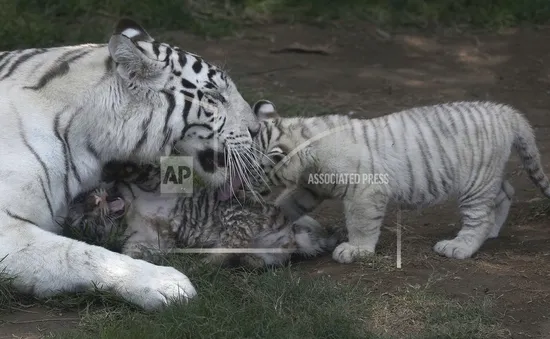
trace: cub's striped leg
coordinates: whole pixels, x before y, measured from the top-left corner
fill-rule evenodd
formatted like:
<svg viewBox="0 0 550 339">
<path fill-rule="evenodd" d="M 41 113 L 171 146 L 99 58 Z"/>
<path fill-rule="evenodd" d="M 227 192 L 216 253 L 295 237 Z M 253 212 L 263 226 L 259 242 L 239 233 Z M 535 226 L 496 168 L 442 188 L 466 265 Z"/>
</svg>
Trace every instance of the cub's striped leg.
<svg viewBox="0 0 550 339">
<path fill-rule="evenodd" d="M 494 181 L 490 185 L 486 185 L 481 189 L 475 189 L 475 192 L 470 192 L 466 193 L 459 199 L 460 205 L 460 212 L 462 219 L 462 228 L 454 239 L 439 241 L 434 247 L 434 251 L 441 255 L 452 258 L 461 259 L 465 259 L 470 257 L 479 249 L 490 233 L 495 227 L 495 212 L 496 208 L 495 203 L 497 194 L 494 192 L 500 192 Z"/>
<path fill-rule="evenodd" d="M 500 190 L 495 200 L 495 224 L 489 233 L 488 238 L 495 238 L 499 236 L 500 231 L 508 216 L 510 207 L 512 203 L 512 199 L 515 192 L 511 184 L 505 179 L 502 183 Z"/>
<path fill-rule="evenodd" d="M 338 245 L 333 252 L 333 259 L 340 263 L 350 263 L 356 260 L 373 254 L 379 238 L 381 225 L 384 217 L 388 200 L 387 196 L 382 194 L 375 195 L 364 195 L 363 197 L 344 200 L 344 209 L 346 220 L 346 226 L 348 233 L 348 242 L 344 242 Z"/>
</svg>

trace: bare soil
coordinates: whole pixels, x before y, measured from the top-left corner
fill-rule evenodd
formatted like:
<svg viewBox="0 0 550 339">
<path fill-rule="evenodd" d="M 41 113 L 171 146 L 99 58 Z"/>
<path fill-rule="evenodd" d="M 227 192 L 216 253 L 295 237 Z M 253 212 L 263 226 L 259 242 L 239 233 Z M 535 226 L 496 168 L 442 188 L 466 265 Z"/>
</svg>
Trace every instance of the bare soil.
<svg viewBox="0 0 550 339">
<path fill-rule="evenodd" d="M 492 34 L 428 35 L 402 33 L 393 35 L 388 39 L 369 26 L 348 28 L 320 28 L 305 26 L 274 25 L 251 29 L 238 37 L 208 41 L 179 32 L 170 33 L 168 38 L 184 49 L 200 54 L 206 59 L 226 66 L 240 88 L 248 89 L 254 100 L 262 97 L 273 101 L 278 106 L 291 104 L 304 105 L 302 114 L 313 115 L 333 112 L 346 113 L 353 110 L 357 116 L 374 117 L 413 106 L 458 100 L 492 100 L 514 105 L 524 112 L 535 128 L 544 167 L 550 174 L 550 29 L 521 29 Z M 459 261 L 440 257 L 431 250 L 438 240 L 454 237 L 459 228 L 457 213 L 451 204 L 418 211 L 399 211 L 394 207 L 386 218 L 376 259 L 349 265 L 336 264 L 328 257 L 297 264 L 310 274 L 325 274 L 338 279 L 363 282 L 370 285 L 372 293 L 388 293 L 403 286 L 422 285 L 446 297 L 461 300 L 491 296 L 497 304 L 495 308 L 509 338 L 550 338 L 550 240 L 549 205 L 521 170 L 519 160 L 513 156 L 509 168 L 510 179 L 516 190 L 516 197 L 509 218 L 498 239 L 488 241 L 472 259 Z M 9 337 L 34 338 L 45 332 L 36 329 L 69 326 L 71 321 L 46 321 L 17 324 L 18 321 L 35 320 L 36 314 L 21 311 L 12 314 L 8 322 L 0 326 L 0 338 Z M 343 217 L 339 203 L 327 202 L 317 215 L 319 221 L 328 225 L 343 226 Z M 296 43 L 329 53 L 271 52 Z M 402 268 L 396 268 L 396 222 L 402 226 Z M 52 318 L 51 311 L 37 309 L 44 319 Z"/>
<path fill-rule="evenodd" d="M 78 325 L 80 320 L 78 312 L 74 311 L 62 311 L 53 309 L 38 305 L 19 305 L 19 307 L 14 307 L 14 311 L 7 314 L 3 314 L 0 323 L 0 339 L 36 339 L 45 337 L 52 333 L 75 327 Z"/>
<path fill-rule="evenodd" d="M 303 26 L 278 25 L 249 31 L 237 39 L 232 38 L 211 43 L 174 35 L 182 46 L 228 67 L 239 86 L 254 89 L 254 100 L 262 97 L 272 100 L 278 106 L 306 102 L 301 114 L 316 115 L 330 112 L 347 113 L 354 110 L 356 116 L 375 117 L 414 106 L 459 100 L 493 100 L 514 105 L 524 112 L 535 128 L 544 167 L 549 173 L 550 167 L 550 29 L 520 29 L 491 34 L 429 35 L 399 33 L 387 38 L 372 27 L 326 29 Z M 341 265 L 333 262 L 330 257 L 299 264 L 313 274 L 327 274 L 337 279 L 360 280 L 372 286 L 372 293 L 388 293 L 407 284 L 427 286 L 436 293 L 460 300 L 492 296 L 503 325 L 511 338 L 550 338 L 550 227 L 547 203 L 522 171 L 518 159 L 514 156 L 510 162 L 508 174 L 516 190 L 516 198 L 507 223 L 498 239 L 488 241 L 473 259 L 460 261 L 440 257 L 431 250 L 438 240 L 454 237 L 460 227 L 457 213 L 451 204 L 418 211 L 398 211 L 394 207 L 385 220 L 385 227 L 378 248 L 378 259 L 350 265 Z M 343 226 L 343 217 L 338 202 L 327 202 L 317 213 L 318 219 L 325 224 Z M 399 220 L 402 228 L 402 269 L 396 268 L 396 224 Z M 320 53 L 272 53 L 297 43 Z"/>
</svg>

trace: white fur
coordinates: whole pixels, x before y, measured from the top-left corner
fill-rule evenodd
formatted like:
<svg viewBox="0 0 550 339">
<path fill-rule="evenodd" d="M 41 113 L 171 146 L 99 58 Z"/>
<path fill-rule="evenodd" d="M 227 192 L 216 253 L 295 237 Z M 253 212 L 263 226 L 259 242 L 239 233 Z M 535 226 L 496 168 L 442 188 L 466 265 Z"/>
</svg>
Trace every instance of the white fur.
<svg viewBox="0 0 550 339">
<path fill-rule="evenodd" d="M 458 200 L 464 226 L 454 239 L 440 241 L 433 247 L 436 252 L 445 256 L 460 259 L 469 258 L 478 250 L 486 239 L 497 237 L 507 217 L 514 189 L 504 177 L 504 169 L 512 147 L 516 148 L 531 179 L 546 196 L 550 198 L 550 184 L 542 169 L 533 132 L 527 120 L 516 110 L 509 106 L 487 102 L 459 102 L 415 108 L 374 119 L 353 120 L 345 116 L 329 116 L 310 118 L 282 118 L 264 120 L 265 127 L 256 140 L 257 147 L 271 158 L 278 153 L 286 156 L 274 166 L 267 157 L 263 157 L 263 167 L 267 170 L 270 183 L 276 185 L 282 184 L 287 188 L 276 202 L 294 219 L 315 208 L 324 198 L 337 198 L 343 201 L 349 241 L 337 246 L 332 256 L 338 262 L 347 263 L 374 253 L 387 204 L 392 200 L 406 207 L 422 208 L 440 203 L 451 198 Z M 365 174 L 378 175 L 378 182 L 366 181 L 340 183 L 312 183 L 307 181 L 315 174 Z M 263 119 L 274 114 L 275 107 L 270 103 L 264 103 L 264 107 L 254 106 L 255 112 Z"/>
<path fill-rule="evenodd" d="M 124 184 L 119 184 L 117 188 L 123 198 L 128 205 L 128 209 L 124 217 L 126 226 L 125 234 L 128 238 L 123 247 L 122 252 L 130 256 L 140 258 L 147 258 L 148 254 L 164 253 L 169 251 L 175 247 L 175 238 L 169 232 L 174 229 L 178 229 L 178 227 L 172 227 L 172 222 L 177 224 L 178 220 L 171 221 L 173 217 L 172 213 L 178 202 L 178 195 L 174 194 L 163 194 L 158 191 L 149 192 L 141 190 L 135 186 L 130 187 Z"/>
<path fill-rule="evenodd" d="M 176 106 L 168 123 L 169 131 L 165 130 L 165 118 L 168 106 L 167 97 L 159 92 L 179 85 L 181 78 L 171 76 L 171 67 L 164 68 L 164 60 L 156 59 L 150 43 L 138 42 L 147 50 L 141 53 L 130 40 L 121 35 L 113 35 L 108 47 L 103 45 L 87 45 L 53 48 L 16 63 L 21 55 L 32 54 L 34 50 L 25 50 L 22 54 L 4 58 L 0 65 L 7 63 L 0 73 L 0 119 L 2 126 L 0 137 L 0 257 L 0 270 L 13 277 L 14 286 L 19 290 L 40 297 L 50 296 L 60 292 L 89 290 L 96 286 L 103 290 L 111 290 L 127 300 L 149 310 L 158 308 L 177 300 L 186 300 L 196 295 L 196 290 L 185 275 L 173 268 L 155 265 L 57 235 L 60 229 L 57 223 L 65 216 L 68 202 L 79 193 L 98 185 L 103 164 L 110 160 L 131 158 L 148 161 L 170 153 L 184 126 L 181 114 L 183 103 L 175 90 Z M 220 88 L 221 96 L 228 95 L 226 104 L 219 107 L 228 119 L 224 134 L 234 129 L 238 133 L 257 123 L 249 107 L 229 80 L 228 88 Z M 40 89 L 29 88 L 38 84 L 46 72 L 60 66 L 61 61 L 81 52 L 88 52 L 79 58 L 67 61 L 68 71 L 52 79 Z M 205 74 L 195 74 L 188 66 L 180 72 L 200 88 L 204 85 Z M 64 148 L 69 145 L 72 162 L 65 163 Z M 110 69 L 106 67 L 110 55 L 118 64 Z M 145 132 L 149 136 L 140 147 L 136 147 Z M 196 106 L 189 116 L 197 123 Z M 59 140 L 54 131 L 56 118 L 58 123 Z M 161 56 L 170 47 L 161 44 Z M 133 28 L 124 31 L 126 35 L 134 35 Z M 67 195 L 63 188 L 68 177 Z M 177 63 L 177 55 L 173 53 L 172 58 Z M 187 150 L 193 155 L 196 149 Z"/>
<path fill-rule="evenodd" d="M 140 31 L 136 29 L 132 28 L 126 28 L 121 34 L 131 39 L 132 38 L 133 38 L 140 35 Z"/>
</svg>

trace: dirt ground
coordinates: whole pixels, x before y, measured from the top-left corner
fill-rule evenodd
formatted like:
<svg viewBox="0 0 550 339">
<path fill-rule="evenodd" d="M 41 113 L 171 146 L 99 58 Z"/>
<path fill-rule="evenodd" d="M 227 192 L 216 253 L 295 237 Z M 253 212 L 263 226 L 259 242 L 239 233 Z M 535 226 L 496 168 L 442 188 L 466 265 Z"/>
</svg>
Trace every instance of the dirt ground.
<svg viewBox="0 0 550 339">
<path fill-rule="evenodd" d="M 252 93 L 255 99 L 263 97 L 271 100 L 280 107 L 297 103 L 307 115 L 355 111 L 357 116 L 374 117 L 412 106 L 458 100 L 493 100 L 511 104 L 523 111 L 534 126 L 545 169 L 550 172 L 550 29 L 530 30 L 511 30 L 498 34 L 427 35 L 411 34 L 396 34 L 388 38 L 371 27 L 339 28 L 325 29 L 301 26 L 275 25 L 250 30 L 235 38 L 207 41 L 178 32 L 168 35 L 184 49 L 197 53 L 209 60 L 225 66 L 245 93 Z M 500 319 L 512 338 L 550 338 L 550 228 L 547 211 L 539 193 L 521 170 L 515 155 L 510 162 L 509 173 L 516 192 L 516 198 L 507 223 L 498 239 L 488 241 L 473 259 L 461 261 L 438 257 L 431 248 L 440 239 L 454 237 L 459 228 L 456 210 L 446 205 L 419 211 L 398 211 L 394 207 L 385 220 L 385 226 L 378 249 L 379 262 L 339 265 L 326 258 L 299 264 L 312 274 L 326 274 L 339 279 L 360 279 L 369 283 L 375 292 L 388 292 L 405 284 L 429 285 L 430 289 L 450 298 L 466 299 L 488 295 L 496 301 Z M 22 311 L 11 315 L 6 324 L 0 326 L 0 338 L 27 337 L 24 332 L 45 333 L 39 329 L 70 325 L 74 316 L 48 314 L 49 318 L 62 320 L 18 324 L 13 322 L 29 320 L 29 314 Z M 328 202 L 318 215 L 318 220 L 326 224 L 343 224 L 343 219 L 338 203 Z M 402 269 L 395 268 L 397 219 L 402 225 Z M 318 53 L 275 52 L 295 43 L 326 52 Z"/>
<path fill-rule="evenodd" d="M 388 38 L 371 27 L 348 29 L 325 29 L 301 26 L 280 25 L 247 32 L 240 38 L 210 43 L 187 38 L 178 38 L 182 47 L 195 51 L 229 68 L 240 87 L 254 88 L 255 99 L 262 97 L 272 100 L 278 106 L 308 102 L 301 113 L 309 115 L 355 111 L 357 116 L 375 117 L 412 106 L 457 100 L 493 100 L 511 104 L 523 111 L 534 126 L 545 169 L 550 170 L 550 29 L 530 30 L 511 30 L 497 34 L 428 35 L 410 34 L 396 34 Z M 438 257 L 431 249 L 438 240 L 454 237 L 459 228 L 457 212 L 449 205 L 419 211 L 402 211 L 398 217 L 396 208 L 387 216 L 382 237 L 378 247 L 379 257 L 388 259 L 369 264 L 339 265 L 327 258 L 301 264 L 313 274 L 326 274 L 344 279 L 362 279 L 372 285 L 375 291 L 387 292 L 406 284 L 429 284 L 431 290 L 452 298 L 465 299 L 487 295 L 496 300 L 503 326 L 509 330 L 511 338 L 550 338 L 550 227 L 545 202 L 537 199 L 542 197 L 522 171 L 515 155 L 510 162 L 509 174 L 516 191 L 516 198 L 507 224 L 498 239 L 488 241 L 473 259 L 461 261 Z M 317 215 L 324 224 L 342 224 L 343 220 L 339 204 L 330 202 Z M 397 219 L 402 223 L 402 269 L 395 268 Z M 300 53 L 279 51 L 296 43 L 313 50 L 324 51 L 329 53 Z"/>
</svg>

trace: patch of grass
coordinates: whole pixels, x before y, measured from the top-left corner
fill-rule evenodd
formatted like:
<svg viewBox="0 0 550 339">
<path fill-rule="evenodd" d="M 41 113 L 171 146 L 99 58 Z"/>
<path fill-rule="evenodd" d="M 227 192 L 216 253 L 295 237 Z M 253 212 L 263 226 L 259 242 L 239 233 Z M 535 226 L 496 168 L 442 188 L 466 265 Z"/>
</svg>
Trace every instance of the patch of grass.
<svg viewBox="0 0 550 339">
<path fill-rule="evenodd" d="M 207 265 L 193 257 L 170 255 L 158 259 L 158 264 L 174 266 L 187 274 L 199 290 L 199 297 L 184 305 L 174 305 L 160 312 L 146 313 L 108 293 L 97 290 L 79 294 L 64 295 L 39 302 L 54 310 L 80 310 L 81 318 L 80 325 L 76 328 L 53 334 L 52 338 L 214 338 L 354 338 L 375 339 L 406 338 L 416 339 L 425 338 L 501 338 L 504 331 L 492 313 L 492 301 L 487 298 L 465 301 L 447 299 L 428 290 L 428 286 L 407 286 L 380 294 L 370 293 L 368 284 L 343 282 L 324 276 L 307 278 L 292 267 L 260 272 L 253 272 L 241 269 L 221 269 L 212 265 Z M 5 286 L 0 282 L 0 308 L 19 302 L 9 284 Z"/>
<path fill-rule="evenodd" d="M 126 309 L 121 312 L 94 312 L 84 317 L 82 327 L 76 330 L 58 335 L 57 338 L 174 338 L 212 338 L 216 337 L 235 338 L 378 338 L 357 324 L 357 316 L 368 316 L 368 298 L 357 299 L 357 295 L 352 288 L 344 288 L 335 282 L 324 279 L 303 279 L 289 269 L 271 271 L 261 274 L 240 270 L 219 270 L 211 266 L 191 263 L 187 260 L 173 259 L 169 261 L 177 267 L 184 266 L 200 292 L 199 298 L 185 305 L 171 307 L 160 313 L 148 314 L 132 311 Z"/>
<path fill-rule="evenodd" d="M 119 0 L 40 0 L 16 1 L 2 0 L 0 15 L 2 26 L 0 33 L 0 50 L 83 42 L 106 42 L 113 24 L 119 17 L 126 16 L 136 19 L 150 31 L 167 30 L 180 30 L 210 36 L 221 36 L 230 34 L 248 25 L 276 22 L 306 22 L 324 25 L 336 21 L 351 23 L 367 20 L 387 27 L 402 26 L 426 27 L 463 25 L 487 28 L 498 28 L 526 23 L 543 24 L 550 20 L 550 2 L 543 0 L 517 1 L 513 0 L 502 0 L 477 2 L 466 0 L 343 0 L 339 1 L 325 0 L 308 1 L 288 0 L 146 0 L 139 1 Z"/>
<path fill-rule="evenodd" d="M 492 314 L 492 304 L 490 299 L 484 298 L 468 302 L 461 302 L 450 300 L 438 295 L 428 292 L 419 286 L 408 286 L 395 293 L 388 293 L 383 297 L 373 301 L 372 307 L 379 311 L 374 314 L 372 322 L 373 328 L 380 333 L 386 333 L 398 338 L 447 338 L 451 339 L 470 338 L 499 338 L 500 332 L 497 324 Z M 393 324 L 403 324 L 400 326 L 393 326 Z"/>
<path fill-rule="evenodd" d="M 69 238 L 77 239 L 92 245 L 101 246 L 115 252 L 121 253 L 124 245 L 130 236 L 124 234 L 127 228 L 126 218 L 118 218 L 114 219 L 110 218 L 103 218 L 99 220 L 92 218 L 88 219 L 84 217 L 80 222 L 74 222 L 71 220 L 67 220 L 61 224 L 62 230 L 62 235 Z"/>
<path fill-rule="evenodd" d="M 3 271 L 0 271 L 0 313 L 9 310 L 12 305 L 16 295 L 12 286 L 12 279 L 6 275 Z"/>
<path fill-rule="evenodd" d="M 172 265 L 184 271 L 197 286 L 200 296 L 186 305 L 172 306 L 161 312 L 147 314 L 121 303 L 105 308 L 87 308 L 79 327 L 70 331 L 56 334 L 54 338 L 272 338 L 362 338 L 366 339 L 407 338 L 492 338 L 498 326 L 490 313 L 491 303 L 486 300 L 467 302 L 457 302 L 434 295 L 424 289 L 405 288 L 393 294 L 372 295 L 368 291 L 368 286 L 343 283 L 326 277 L 308 278 L 303 277 L 291 267 L 259 273 L 236 269 L 232 270 L 221 269 L 179 256 L 168 256 L 160 264 Z"/>
</svg>

